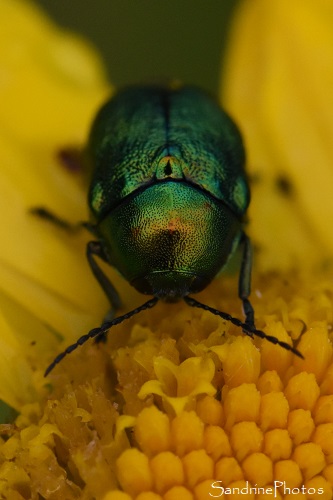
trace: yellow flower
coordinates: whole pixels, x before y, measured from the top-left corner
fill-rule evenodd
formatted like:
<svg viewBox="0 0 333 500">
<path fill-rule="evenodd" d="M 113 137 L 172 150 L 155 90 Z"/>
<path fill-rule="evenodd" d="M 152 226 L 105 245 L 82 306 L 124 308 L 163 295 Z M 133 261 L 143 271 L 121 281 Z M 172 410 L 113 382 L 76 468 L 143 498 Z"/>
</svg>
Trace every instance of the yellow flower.
<svg viewBox="0 0 333 500">
<path fill-rule="evenodd" d="M 158 380 L 151 380 L 145 383 L 138 394 L 141 399 L 148 395 L 152 394 L 161 396 L 163 401 L 172 407 L 176 414 L 178 414 L 191 404 L 192 400 L 198 396 L 203 394 L 214 395 L 217 391 L 211 383 L 215 370 L 214 362 L 210 358 L 202 359 L 199 357 L 193 357 L 185 360 L 184 362 L 177 366 L 167 359 L 162 357 L 158 357 L 154 359 L 154 371 Z"/>
<path fill-rule="evenodd" d="M 199 500 L 226 495 L 265 498 L 276 487 L 276 498 L 313 498 L 332 499 L 333 480 L 333 389 L 332 322 L 333 272 L 322 264 L 331 254 L 331 236 L 324 232 L 321 219 L 332 215 L 318 209 L 318 192 L 306 199 L 305 187 L 311 178 L 314 191 L 318 175 L 330 177 L 325 161 L 300 174 L 305 156 L 308 166 L 329 153 L 330 143 L 323 138 L 320 150 L 310 132 L 329 131 L 330 115 L 320 97 L 319 85 L 312 90 L 318 112 L 311 115 L 317 126 L 298 118 L 296 111 L 309 114 L 311 95 L 294 92 L 288 101 L 278 97 L 278 92 L 293 90 L 291 68 L 303 80 L 294 62 L 302 62 L 325 37 L 333 36 L 328 28 L 332 9 L 328 3 L 295 2 L 295 10 L 284 0 L 241 2 L 229 50 L 225 90 L 226 102 L 244 128 L 248 145 L 250 171 L 256 175 L 249 229 L 258 248 L 258 263 L 254 271 L 253 297 L 258 327 L 284 342 L 295 342 L 305 360 L 266 341 L 246 337 L 238 328 L 204 311 L 191 309 L 186 304 L 162 304 L 112 329 L 107 345 L 88 343 L 65 358 L 46 381 L 42 372 L 58 351 L 100 322 L 108 305 L 84 261 L 85 234 L 69 234 L 29 214 L 29 207 L 43 206 L 72 222 L 86 218 L 85 186 L 61 161 L 68 149 L 84 145 L 89 124 L 98 106 L 110 92 L 98 58 L 85 42 L 56 28 L 28 1 L 1 0 L 0 5 L 0 94 L 4 105 L 0 108 L 1 222 L 6 241 L 1 246 L 0 400 L 19 413 L 14 422 L 0 425 L 0 496 L 11 500 L 24 498 L 127 500 Z M 202 301 L 241 318 L 236 277 L 225 276 L 202 293 Z M 110 271 L 131 308 L 140 302 L 140 297 Z M 291 38 L 286 50 L 281 22 Z M 290 117 L 290 101 L 298 105 Z M 295 54 L 291 66 L 282 67 Z M 328 75 L 331 70 L 330 59 L 326 59 Z M 257 94 L 253 84 L 263 85 Z M 323 242 L 318 252 L 318 237 Z"/>
</svg>

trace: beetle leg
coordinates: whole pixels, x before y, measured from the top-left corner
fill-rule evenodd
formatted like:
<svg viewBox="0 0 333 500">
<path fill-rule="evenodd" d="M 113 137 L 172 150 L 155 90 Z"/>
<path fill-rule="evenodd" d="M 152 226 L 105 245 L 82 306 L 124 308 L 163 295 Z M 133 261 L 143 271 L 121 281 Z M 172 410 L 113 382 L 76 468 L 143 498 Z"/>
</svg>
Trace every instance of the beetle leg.
<svg viewBox="0 0 333 500">
<path fill-rule="evenodd" d="M 94 256 L 101 258 L 104 262 L 109 263 L 104 251 L 102 244 L 98 241 L 90 241 L 87 245 L 86 253 L 88 262 L 93 273 L 106 295 L 111 305 L 111 309 L 107 316 L 108 322 L 112 319 L 117 309 L 121 308 L 121 300 L 117 291 L 109 279 L 102 270 L 99 266 L 94 258 Z"/>
<path fill-rule="evenodd" d="M 251 242 L 247 235 L 243 232 L 241 243 L 243 246 L 243 252 L 240 271 L 239 278 L 239 283 L 238 290 L 239 298 L 242 300 L 245 317 L 245 323 L 251 329 L 255 328 L 254 314 L 254 310 L 249 298 L 251 291 L 251 282 L 252 260 L 252 247 Z"/>
<path fill-rule="evenodd" d="M 104 251 L 102 244 L 98 241 L 90 241 L 87 245 L 86 253 L 88 262 L 93 273 L 102 288 L 108 299 L 110 303 L 110 309 L 104 319 L 105 322 L 110 321 L 114 318 L 116 312 L 121 306 L 121 300 L 117 291 L 111 282 L 102 270 L 94 259 L 94 255 L 95 255 L 102 259 L 104 262 L 109 263 Z M 106 342 L 106 334 L 102 333 L 95 338 L 95 342 Z"/>
<path fill-rule="evenodd" d="M 93 233 L 94 233 L 94 226 L 88 222 L 82 222 L 72 223 L 60 217 L 44 207 L 34 207 L 29 210 L 29 213 L 40 218 L 49 222 L 60 228 L 70 232 L 75 232 L 80 230 L 84 228 Z"/>
</svg>

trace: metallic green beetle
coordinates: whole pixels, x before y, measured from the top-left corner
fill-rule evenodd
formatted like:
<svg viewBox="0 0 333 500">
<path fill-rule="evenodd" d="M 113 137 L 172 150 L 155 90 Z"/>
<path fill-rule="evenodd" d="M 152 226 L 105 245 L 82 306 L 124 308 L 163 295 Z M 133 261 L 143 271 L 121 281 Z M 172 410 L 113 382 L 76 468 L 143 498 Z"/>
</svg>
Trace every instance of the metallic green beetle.
<svg viewBox="0 0 333 500">
<path fill-rule="evenodd" d="M 243 229 L 244 216 L 250 201 L 249 186 L 244 168 L 245 156 L 241 136 L 235 124 L 210 96 L 194 87 L 166 88 L 146 86 L 128 88 L 120 92 L 102 107 L 93 123 L 87 149 L 91 174 L 89 195 L 92 223 L 88 226 L 98 239 L 87 245 L 87 257 L 93 272 L 109 299 L 113 315 L 121 304 L 117 291 L 93 258 L 97 256 L 118 270 L 126 280 L 140 292 L 154 297 L 143 305 L 92 330 L 56 357 L 47 370 L 46 375 L 67 355 L 90 338 L 102 336 L 113 326 L 145 309 L 152 307 L 161 299 L 172 301 L 183 299 L 191 306 L 203 308 L 241 327 L 247 335 L 257 335 L 300 355 L 296 349 L 255 328 L 253 309 L 249 300 L 251 275 L 251 244 Z M 188 296 L 204 289 L 223 268 L 235 250 L 240 244 L 244 248 L 239 278 L 239 296 L 243 303 L 245 322 L 203 304 Z"/>
</svg>

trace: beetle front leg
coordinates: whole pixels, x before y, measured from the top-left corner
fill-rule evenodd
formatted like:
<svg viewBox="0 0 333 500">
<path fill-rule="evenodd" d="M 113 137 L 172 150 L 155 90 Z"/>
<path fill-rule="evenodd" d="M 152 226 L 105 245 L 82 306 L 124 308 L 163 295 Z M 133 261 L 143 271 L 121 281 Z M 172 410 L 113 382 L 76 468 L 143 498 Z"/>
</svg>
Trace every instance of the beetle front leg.
<svg viewBox="0 0 333 500">
<path fill-rule="evenodd" d="M 64 229 L 72 232 L 82 228 L 82 223 L 73 224 L 64 219 L 59 217 L 48 209 L 44 207 L 36 206 L 38 207 L 32 207 L 29 211 L 31 214 L 47 221 L 62 229 Z"/>
<path fill-rule="evenodd" d="M 38 206 L 30 208 L 29 213 L 42 219 L 53 224 L 53 225 L 65 230 L 71 233 L 74 233 L 83 229 L 87 230 L 93 234 L 95 234 L 95 226 L 90 223 L 85 221 L 81 221 L 76 223 L 72 223 L 60 217 L 56 214 L 51 211 L 47 208 L 41 206 Z"/>
<path fill-rule="evenodd" d="M 109 279 L 99 266 L 95 260 L 94 256 L 101 258 L 104 262 L 109 263 L 104 251 L 102 244 L 98 241 L 90 241 L 87 245 L 86 253 L 88 262 L 93 273 L 106 295 L 110 303 L 111 309 L 107 316 L 108 320 L 113 317 L 115 312 L 122 306 L 121 301 L 119 295 L 117 291 Z"/>
<path fill-rule="evenodd" d="M 239 278 L 239 286 L 238 290 L 239 298 L 242 300 L 244 313 L 246 318 L 244 323 L 251 329 L 255 328 L 254 311 L 253 307 L 249 299 L 251 291 L 251 282 L 252 260 L 252 247 L 251 242 L 247 235 L 244 232 L 241 239 L 241 243 L 243 246 L 243 252 L 240 271 Z"/>
</svg>

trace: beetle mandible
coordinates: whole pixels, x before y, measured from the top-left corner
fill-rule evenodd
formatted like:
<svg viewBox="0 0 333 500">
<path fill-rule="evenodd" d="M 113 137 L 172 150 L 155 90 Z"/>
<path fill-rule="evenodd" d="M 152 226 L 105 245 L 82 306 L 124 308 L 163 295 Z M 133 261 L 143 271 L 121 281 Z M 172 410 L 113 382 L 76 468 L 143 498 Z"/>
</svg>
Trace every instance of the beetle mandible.
<svg viewBox="0 0 333 500">
<path fill-rule="evenodd" d="M 253 308 L 249 300 L 252 262 L 251 243 L 244 230 L 244 217 L 250 201 L 249 186 L 244 168 L 245 156 L 241 135 L 233 121 L 208 94 L 196 88 L 187 86 L 182 87 L 134 86 L 120 91 L 100 109 L 92 126 L 86 152 L 90 166 L 90 186 L 88 198 L 91 215 L 89 227 L 97 239 L 87 244 L 87 258 L 93 273 L 109 299 L 113 315 L 121 304 L 117 291 L 97 263 L 95 255 L 117 269 L 125 279 L 141 293 L 154 296 L 141 306 L 92 330 L 56 357 L 46 371 L 45 376 L 68 354 L 91 338 L 102 336 L 113 326 L 144 310 L 152 307 L 161 299 L 172 301 L 183 299 L 188 305 L 205 309 L 241 327 L 246 334 L 258 336 L 302 356 L 295 348 L 255 328 Z M 205 289 L 227 262 L 238 246 L 242 246 L 242 258 L 239 274 L 239 297 L 242 301 L 245 317 L 245 322 L 201 303 L 188 295 Z"/>
</svg>

